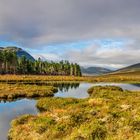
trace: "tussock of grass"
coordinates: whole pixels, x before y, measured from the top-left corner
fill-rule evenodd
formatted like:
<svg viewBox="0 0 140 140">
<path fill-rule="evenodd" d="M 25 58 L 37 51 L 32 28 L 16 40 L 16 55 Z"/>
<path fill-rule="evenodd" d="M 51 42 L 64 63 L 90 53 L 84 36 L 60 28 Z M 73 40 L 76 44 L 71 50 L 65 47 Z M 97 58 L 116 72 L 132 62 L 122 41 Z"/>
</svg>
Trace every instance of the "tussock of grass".
<svg viewBox="0 0 140 140">
<path fill-rule="evenodd" d="M 14 99 L 22 97 L 32 98 L 35 97 L 48 97 L 53 96 L 56 91 L 57 93 L 57 88 L 50 86 L 44 86 L 32 85 L 16 84 L 11 84 L 13 85 L 7 84 L 0 84 L 0 97 L 1 101 L 3 98 L 3 100 Z"/>
<path fill-rule="evenodd" d="M 66 98 L 68 99 L 62 98 L 50 98 L 52 99 L 48 98 L 44 98 L 44 99 L 38 101 L 36 107 L 37 105 L 37 109 L 38 108 L 43 111 L 43 110 L 47 111 L 55 109 L 58 109 L 56 108 L 61 109 L 65 107 L 65 106 L 78 104 L 80 100 L 75 99 L 71 98 Z"/>
<path fill-rule="evenodd" d="M 12 121 L 12 127 L 9 132 L 9 139 L 17 140 L 26 139 L 35 140 L 33 139 L 42 140 L 62 139 L 65 140 L 99 140 L 126 140 L 124 139 L 133 140 L 131 139 L 140 140 L 140 121 L 139 117 L 140 113 L 140 92 L 135 92 L 125 91 L 118 87 L 108 86 L 103 87 L 97 86 L 98 87 L 93 87 L 88 90 L 89 94 L 90 94 L 90 98 L 85 99 L 81 99 L 65 98 L 67 99 L 59 98 L 46 98 L 38 100 L 37 106 L 42 112 L 35 116 L 26 115 L 18 118 Z"/>
<path fill-rule="evenodd" d="M 43 84 L 48 81 L 79 81 L 96 82 L 123 82 L 140 83 L 140 74 L 139 72 L 138 73 L 134 73 L 114 74 L 107 75 L 95 76 L 85 76 L 81 77 L 69 76 L 53 76 L 37 75 L 0 75 L 0 82 L 11 83 L 26 83 L 30 84 L 41 83 Z"/>
<path fill-rule="evenodd" d="M 90 87 L 92 88 L 88 89 L 88 92 L 90 95 L 98 93 L 97 94 L 100 92 L 108 92 L 119 91 L 123 91 L 123 89 L 119 87 L 115 86 L 93 86 L 95 87 Z"/>
<path fill-rule="evenodd" d="M 95 106 L 99 106 L 103 105 L 104 100 L 100 98 L 95 98 L 97 99 L 89 99 L 88 103 L 89 101 L 89 105 Z"/>
</svg>

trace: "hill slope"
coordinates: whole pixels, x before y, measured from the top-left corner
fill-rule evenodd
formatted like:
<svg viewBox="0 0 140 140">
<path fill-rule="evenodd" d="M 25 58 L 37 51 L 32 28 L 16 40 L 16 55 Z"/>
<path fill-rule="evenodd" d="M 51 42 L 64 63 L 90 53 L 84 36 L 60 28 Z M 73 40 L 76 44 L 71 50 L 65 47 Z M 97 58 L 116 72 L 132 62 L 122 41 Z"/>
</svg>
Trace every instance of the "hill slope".
<svg viewBox="0 0 140 140">
<path fill-rule="evenodd" d="M 122 68 L 114 72 L 114 73 L 118 73 L 116 74 L 121 73 L 136 73 L 134 72 L 138 73 L 139 72 L 140 74 L 140 63 L 136 63 L 138 64 L 131 65 L 127 67 Z"/>
<path fill-rule="evenodd" d="M 87 68 L 81 67 L 82 74 L 85 75 L 97 75 L 104 74 L 112 72 L 111 70 L 106 68 L 100 67 L 89 67 Z"/>
<path fill-rule="evenodd" d="M 9 46 L 10 47 L 7 47 L 3 48 L 5 47 L 0 47 L 0 51 L 4 51 L 5 50 L 9 51 L 16 52 L 17 56 L 20 57 L 24 56 L 28 59 L 34 61 L 36 60 L 27 52 L 22 49 L 17 47 Z"/>
</svg>

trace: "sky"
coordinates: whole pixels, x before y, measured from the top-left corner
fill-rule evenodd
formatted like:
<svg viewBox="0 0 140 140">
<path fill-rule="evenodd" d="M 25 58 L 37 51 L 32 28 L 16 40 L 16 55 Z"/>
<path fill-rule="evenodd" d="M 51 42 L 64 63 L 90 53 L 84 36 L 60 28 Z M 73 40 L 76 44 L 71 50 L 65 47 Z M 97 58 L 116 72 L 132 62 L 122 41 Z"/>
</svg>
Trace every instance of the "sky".
<svg viewBox="0 0 140 140">
<path fill-rule="evenodd" d="M 139 63 L 140 57 L 140 20 L 139 16 L 140 10 L 140 0 L 0 0 L 0 46 L 17 46 L 22 48 L 32 54 L 35 58 L 42 57 L 43 59 L 57 61 L 62 60 L 68 60 L 72 62 L 76 62 L 83 66 L 99 66 L 111 68 L 119 68 L 133 64 Z"/>
</svg>

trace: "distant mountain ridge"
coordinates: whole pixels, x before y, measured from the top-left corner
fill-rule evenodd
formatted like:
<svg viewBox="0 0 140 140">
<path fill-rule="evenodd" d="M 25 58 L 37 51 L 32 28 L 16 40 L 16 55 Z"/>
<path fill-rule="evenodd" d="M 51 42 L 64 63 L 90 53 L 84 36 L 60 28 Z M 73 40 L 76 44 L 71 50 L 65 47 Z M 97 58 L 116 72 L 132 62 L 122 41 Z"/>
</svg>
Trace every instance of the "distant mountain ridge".
<svg viewBox="0 0 140 140">
<path fill-rule="evenodd" d="M 100 67 L 89 67 L 87 68 L 81 67 L 82 74 L 85 75 L 94 75 L 109 74 L 121 74 L 122 73 L 123 74 L 128 73 L 126 74 L 131 73 L 140 73 L 140 63 L 136 63 L 138 64 L 134 64 L 120 69 L 114 71 L 106 68 Z"/>
<path fill-rule="evenodd" d="M 92 66 L 94 67 L 90 67 L 84 68 L 86 67 L 81 67 L 81 71 L 83 75 L 95 75 L 110 74 L 119 74 L 123 73 L 121 74 L 126 73 L 140 73 L 140 63 L 136 63 L 138 64 L 135 64 L 119 69 L 115 71 L 111 70 L 107 68 L 102 67 L 98 67 Z M 13 46 L 9 46 L 7 47 L 0 47 L 0 51 L 5 51 L 3 50 L 9 51 L 16 52 L 17 56 L 20 57 L 24 56 L 28 59 L 32 61 L 35 61 L 34 57 L 32 56 L 27 52 L 21 48 L 20 48 Z"/>
<path fill-rule="evenodd" d="M 112 72 L 112 70 L 106 68 L 100 67 L 89 67 L 87 68 L 81 67 L 82 74 L 85 75 L 97 75 L 106 74 Z"/>
<path fill-rule="evenodd" d="M 36 61 L 35 60 L 29 53 L 22 49 L 14 46 L 9 46 L 7 47 L 0 47 L 0 51 L 4 51 L 5 50 L 9 51 L 16 52 L 17 56 L 20 57 L 24 56 L 28 59 L 32 61 Z"/>
<path fill-rule="evenodd" d="M 113 72 L 116 73 L 124 73 L 128 72 L 126 73 L 131 72 L 140 72 L 140 63 L 136 63 L 138 64 L 135 64 L 122 68 L 115 71 Z"/>
</svg>

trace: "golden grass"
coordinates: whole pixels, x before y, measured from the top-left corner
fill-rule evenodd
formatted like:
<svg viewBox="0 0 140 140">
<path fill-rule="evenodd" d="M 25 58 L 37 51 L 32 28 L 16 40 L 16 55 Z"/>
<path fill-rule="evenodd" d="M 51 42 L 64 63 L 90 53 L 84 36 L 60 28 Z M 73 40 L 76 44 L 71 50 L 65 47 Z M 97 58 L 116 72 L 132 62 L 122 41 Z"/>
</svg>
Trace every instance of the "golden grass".
<svg viewBox="0 0 140 140">
<path fill-rule="evenodd" d="M 37 75 L 0 75 L 0 82 L 15 83 L 43 83 L 49 81 L 78 81 L 95 82 L 127 82 L 140 83 L 140 73 L 130 73 L 132 74 L 128 73 L 124 73 L 126 74 L 114 74 L 98 76 L 85 76 L 81 77 L 69 76 L 53 76 Z"/>
<path fill-rule="evenodd" d="M 57 93 L 57 88 L 50 86 L 44 86 L 32 85 L 16 84 L 2 84 L 1 82 L 0 87 L 0 99 L 3 100 L 1 99 L 6 100 L 12 100 L 18 98 L 25 97 L 29 98 L 34 97 L 48 97 L 53 96 L 56 91 Z"/>
<path fill-rule="evenodd" d="M 88 90 L 90 94 L 90 98 L 85 99 L 59 98 L 45 98 L 38 100 L 37 107 L 44 111 L 35 116 L 33 115 L 26 115 L 18 118 L 12 121 L 12 127 L 9 132 L 9 139 L 24 140 L 29 140 L 27 139 L 33 140 L 37 139 L 38 140 L 56 140 L 54 139 L 61 140 L 114 140 L 139 140 L 140 138 L 140 91 L 127 91 L 123 90 L 118 87 L 109 86 L 103 87 L 99 86 L 97 87 L 93 87 Z"/>
</svg>

